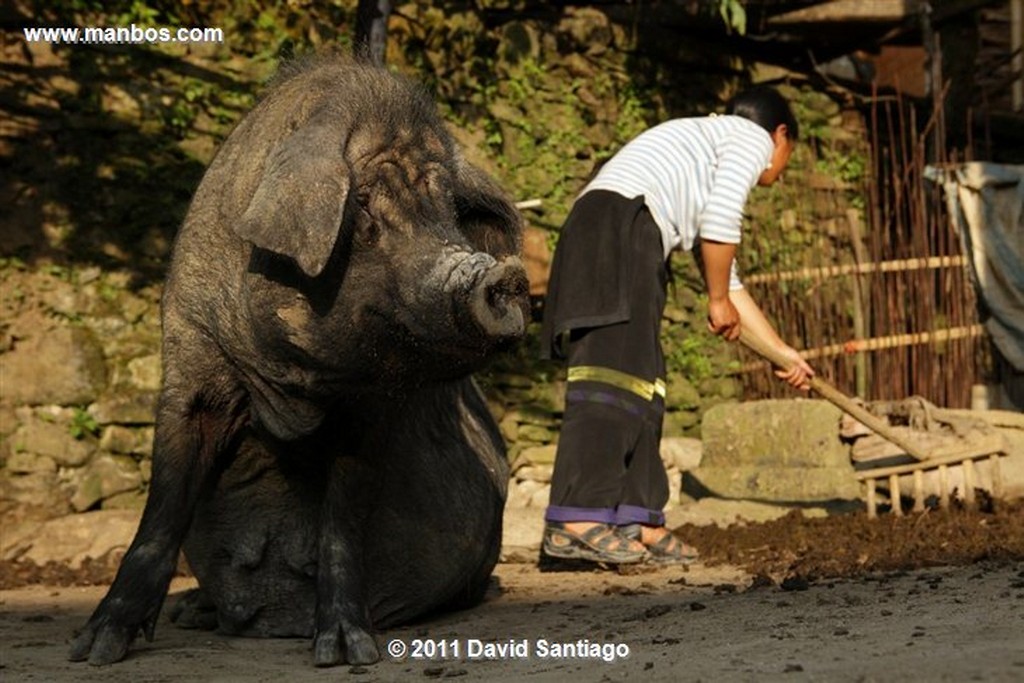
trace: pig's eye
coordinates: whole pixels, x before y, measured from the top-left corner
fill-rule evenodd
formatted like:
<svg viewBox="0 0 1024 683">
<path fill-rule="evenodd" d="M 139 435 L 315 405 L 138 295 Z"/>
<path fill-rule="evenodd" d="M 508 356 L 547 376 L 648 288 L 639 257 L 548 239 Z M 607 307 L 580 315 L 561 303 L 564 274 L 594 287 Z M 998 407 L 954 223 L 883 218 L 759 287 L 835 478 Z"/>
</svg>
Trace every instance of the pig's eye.
<svg viewBox="0 0 1024 683">
<path fill-rule="evenodd" d="M 368 247 L 372 247 L 376 245 L 379 240 L 380 234 L 380 227 L 365 205 L 360 204 L 356 224 L 357 235 L 361 244 Z"/>
</svg>

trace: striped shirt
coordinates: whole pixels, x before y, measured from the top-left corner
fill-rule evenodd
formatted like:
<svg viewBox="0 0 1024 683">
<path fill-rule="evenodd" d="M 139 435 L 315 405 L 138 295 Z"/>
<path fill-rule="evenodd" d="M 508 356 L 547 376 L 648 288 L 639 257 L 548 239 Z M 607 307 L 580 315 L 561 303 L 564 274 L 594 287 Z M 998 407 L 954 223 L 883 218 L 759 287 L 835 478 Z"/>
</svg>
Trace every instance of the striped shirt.
<svg viewBox="0 0 1024 683">
<path fill-rule="evenodd" d="M 741 219 L 748 194 L 770 162 L 774 147 L 773 139 L 764 128 L 742 116 L 713 116 L 707 117 L 683 118 L 667 121 L 646 131 L 628 143 L 602 167 L 596 177 L 584 188 L 583 193 L 598 189 L 613 191 L 630 199 L 641 195 L 662 233 L 665 258 L 675 248 L 690 252 L 701 237 L 723 243 L 739 243 L 741 239 Z M 731 272 L 730 289 L 741 288 L 734 261 Z"/>
</svg>

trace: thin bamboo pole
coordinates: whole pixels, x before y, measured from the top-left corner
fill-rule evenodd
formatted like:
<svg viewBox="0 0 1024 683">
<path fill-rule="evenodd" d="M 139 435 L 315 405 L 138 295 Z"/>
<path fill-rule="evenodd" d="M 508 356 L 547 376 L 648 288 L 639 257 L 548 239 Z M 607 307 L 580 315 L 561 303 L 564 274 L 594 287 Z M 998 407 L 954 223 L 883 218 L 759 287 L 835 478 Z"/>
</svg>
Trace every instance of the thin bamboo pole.
<svg viewBox="0 0 1024 683">
<path fill-rule="evenodd" d="M 833 266 L 811 267 L 793 271 L 755 274 L 744 278 L 744 284 L 757 284 L 806 279 L 822 279 L 841 276 L 914 271 L 922 269 L 938 269 L 967 266 L 968 261 L 963 255 L 955 256 L 935 256 L 903 259 L 873 263 L 861 263 Z"/>
</svg>

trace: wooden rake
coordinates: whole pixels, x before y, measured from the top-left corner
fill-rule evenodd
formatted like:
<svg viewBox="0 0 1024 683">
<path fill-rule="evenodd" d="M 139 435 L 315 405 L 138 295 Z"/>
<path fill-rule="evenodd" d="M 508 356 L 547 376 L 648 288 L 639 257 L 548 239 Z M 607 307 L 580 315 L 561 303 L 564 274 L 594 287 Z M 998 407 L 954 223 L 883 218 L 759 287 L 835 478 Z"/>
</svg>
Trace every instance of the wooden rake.
<svg viewBox="0 0 1024 683">
<path fill-rule="evenodd" d="M 926 452 L 893 428 L 884 420 L 868 412 L 865 408 L 820 377 L 815 376 L 809 379 L 810 388 L 873 431 L 900 448 L 917 462 L 889 467 L 860 471 L 854 476 L 866 485 L 866 501 L 868 516 L 873 519 L 877 517 L 877 482 L 888 480 L 892 512 L 899 517 L 902 512 L 899 476 L 910 474 L 913 478 L 913 512 L 925 511 L 924 473 L 934 470 L 939 475 L 939 507 L 946 508 L 951 504 L 949 466 L 962 466 L 964 503 L 971 507 L 975 501 L 974 487 L 977 480 L 974 465 L 975 460 L 989 457 L 993 494 L 997 499 L 1003 491 L 999 458 L 1005 448 L 1004 440 L 997 435 L 968 446 L 942 447 Z M 743 328 L 740 337 L 741 343 L 777 367 L 788 371 L 792 366 L 791 360 L 778 352 L 774 346 Z"/>
</svg>

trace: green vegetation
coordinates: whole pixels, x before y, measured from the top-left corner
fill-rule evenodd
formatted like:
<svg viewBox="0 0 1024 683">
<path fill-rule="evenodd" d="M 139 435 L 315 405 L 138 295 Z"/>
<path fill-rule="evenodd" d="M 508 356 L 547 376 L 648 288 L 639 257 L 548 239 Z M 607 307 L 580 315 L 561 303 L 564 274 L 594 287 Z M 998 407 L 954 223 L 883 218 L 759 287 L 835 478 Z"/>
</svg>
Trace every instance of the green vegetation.
<svg viewBox="0 0 1024 683">
<path fill-rule="evenodd" d="M 69 432 L 72 437 L 79 440 L 89 436 L 95 436 L 99 434 L 100 427 L 96 419 L 83 408 L 76 408 L 73 413 L 69 425 Z"/>
</svg>

